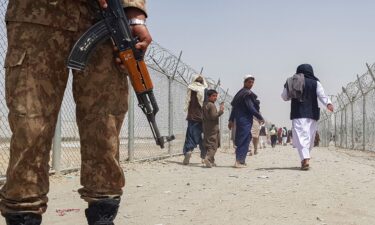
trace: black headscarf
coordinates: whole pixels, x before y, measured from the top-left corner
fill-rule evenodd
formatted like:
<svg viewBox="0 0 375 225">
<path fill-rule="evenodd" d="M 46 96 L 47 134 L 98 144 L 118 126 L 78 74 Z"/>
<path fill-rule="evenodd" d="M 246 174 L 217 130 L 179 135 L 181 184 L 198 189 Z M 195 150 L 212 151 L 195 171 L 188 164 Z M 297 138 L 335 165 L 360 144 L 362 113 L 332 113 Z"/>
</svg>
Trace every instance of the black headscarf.
<svg viewBox="0 0 375 225">
<path fill-rule="evenodd" d="M 296 72 L 297 74 L 300 73 L 304 74 L 305 78 L 313 79 L 314 80 L 318 81 L 320 80 L 316 77 L 315 77 L 313 69 L 311 65 L 309 64 L 302 64 L 297 67 L 297 71 Z"/>
</svg>

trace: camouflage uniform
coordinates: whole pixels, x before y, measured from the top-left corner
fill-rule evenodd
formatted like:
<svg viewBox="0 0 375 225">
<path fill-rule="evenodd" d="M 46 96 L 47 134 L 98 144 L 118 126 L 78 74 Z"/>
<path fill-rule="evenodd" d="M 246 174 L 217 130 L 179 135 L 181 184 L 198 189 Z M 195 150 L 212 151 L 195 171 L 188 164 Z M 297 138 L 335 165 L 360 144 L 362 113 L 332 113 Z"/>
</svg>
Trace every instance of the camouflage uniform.
<svg viewBox="0 0 375 225">
<path fill-rule="evenodd" d="M 7 174 L 7 180 L 0 193 L 1 201 L 0 205 L 2 213 L 29 212 L 40 214 L 44 213 L 47 207 L 47 194 L 49 190 L 49 164 L 51 144 L 57 119 L 68 77 L 68 70 L 66 66 L 67 57 L 75 41 L 93 24 L 94 16 L 87 0 L 10 0 L 6 16 L 8 41 L 8 49 L 5 62 L 6 76 L 6 100 L 9 111 L 9 121 L 12 132 L 10 151 L 10 158 Z M 114 62 L 112 44 L 108 41 L 96 48 L 85 71 L 81 72 L 73 72 L 73 93 L 76 104 L 76 115 L 81 141 L 82 164 L 81 169 L 81 183 L 83 187 L 79 191 L 82 198 L 89 202 L 105 198 L 120 198 L 125 181 L 123 172 L 119 164 L 119 134 L 124 117 L 128 107 L 128 84 L 126 76 L 118 69 Z M 125 7 L 137 7 L 145 12 L 145 0 L 124 0 Z"/>
</svg>

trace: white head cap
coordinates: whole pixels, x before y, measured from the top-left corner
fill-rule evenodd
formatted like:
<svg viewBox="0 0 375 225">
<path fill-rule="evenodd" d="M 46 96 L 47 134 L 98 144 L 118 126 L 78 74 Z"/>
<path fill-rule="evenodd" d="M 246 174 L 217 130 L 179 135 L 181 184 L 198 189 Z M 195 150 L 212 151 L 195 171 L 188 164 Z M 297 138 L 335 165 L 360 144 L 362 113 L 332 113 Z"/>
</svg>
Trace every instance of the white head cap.
<svg viewBox="0 0 375 225">
<path fill-rule="evenodd" d="M 254 79 L 256 78 L 252 75 L 249 74 L 244 76 L 244 81 L 250 78 Z"/>
</svg>

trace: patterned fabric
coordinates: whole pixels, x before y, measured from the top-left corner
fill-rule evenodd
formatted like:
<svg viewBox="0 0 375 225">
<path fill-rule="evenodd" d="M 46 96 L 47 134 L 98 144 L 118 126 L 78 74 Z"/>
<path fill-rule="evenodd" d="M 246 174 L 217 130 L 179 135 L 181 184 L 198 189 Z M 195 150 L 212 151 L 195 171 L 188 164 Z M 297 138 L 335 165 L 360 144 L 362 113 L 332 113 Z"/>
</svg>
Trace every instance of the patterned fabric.
<svg viewBox="0 0 375 225">
<path fill-rule="evenodd" d="M 7 172 L 7 180 L 0 193 L 0 206 L 2 213 L 17 212 L 31 212 L 40 214 L 46 211 L 48 201 L 47 194 L 49 190 L 49 170 L 50 150 L 56 122 L 68 78 L 68 70 L 66 66 L 67 57 L 73 45 L 79 36 L 90 26 L 89 15 L 82 2 L 68 1 L 60 1 L 46 10 L 40 10 L 37 6 L 51 4 L 53 1 L 10 1 L 8 18 L 19 18 L 11 16 L 17 7 L 20 11 L 28 5 L 27 17 L 31 19 L 32 23 L 7 21 L 8 48 L 5 63 L 6 102 L 9 109 L 9 121 L 12 133 L 10 148 L 10 159 Z M 123 120 L 128 108 L 128 84 L 126 74 L 122 73 L 114 62 L 112 42 L 108 41 L 100 45 L 93 51 L 87 67 L 84 72 L 73 72 L 73 93 L 76 104 L 76 113 L 81 141 L 82 166 L 81 171 L 81 183 L 83 187 L 79 191 L 82 198 L 89 202 L 105 198 L 119 198 L 122 193 L 122 188 L 125 184 L 123 172 L 119 164 L 119 134 Z M 60 29 L 55 27 L 66 19 L 67 11 L 55 20 L 49 21 L 54 26 L 46 26 L 38 22 L 40 12 L 44 16 L 56 14 L 62 10 L 58 4 L 62 7 L 75 6 L 80 12 L 75 24 L 68 21 Z M 71 25 L 76 27 L 77 32 L 69 32 L 63 30 Z"/>
<path fill-rule="evenodd" d="M 86 20 L 91 23 L 95 15 L 95 7 L 97 6 L 93 0 L 17 0 L 9 0 L 7 13 L 6 14 L 6 21 L 21 22 L 34 23 L 71 31 L 77 31 L 79 27 L 78 26 L 79 21 Z M 123 0 L 124 7 L 134 7 L 138 8 L 146 13 L 146 0 Z"/>
</svg>

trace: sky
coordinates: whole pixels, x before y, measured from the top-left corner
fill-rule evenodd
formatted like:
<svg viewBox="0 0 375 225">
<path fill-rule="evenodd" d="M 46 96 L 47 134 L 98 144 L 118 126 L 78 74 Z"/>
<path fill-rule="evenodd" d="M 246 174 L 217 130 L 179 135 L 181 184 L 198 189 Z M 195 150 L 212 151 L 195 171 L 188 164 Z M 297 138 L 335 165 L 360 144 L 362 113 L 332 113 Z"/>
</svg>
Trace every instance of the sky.
<svg viewBox="0 0 375 225">
<path fill-rule="evenodd" d="M 289 119 L 290 103 L 282 101 L 280 96 L 286 79 L 294 74 L 298 65 L 304 63 L 310 63 L 314 68 L 316 76 L 320 79 L 327 94 L 336 95 L 346 84 L 355 80 L 357 74 L 362 74 L 366 72 L 365 63 L 375 63 L 375 31 L 374 27 L 375 15 L 375 0 L 350 0 L 344 1 L 328 0 L 204 0 L 175 1 L 169 0 L 147 0 L 148 26 L 154 40 L 178 56 L 179 52 L 183 51 L 182 60 L 197 70 L 204 66 L 203 74 L 216 80 L 220 78 L 223 89 L 229 88 L 229 92 L 233 95 L 242 87 L 243 77 L 247 74 L 253 74 L 256 79 L 253 91 L 258 95 L 261 102 L 261 111 L 265 118 L 279 126 L 292 126 Z"/>
</svg>

